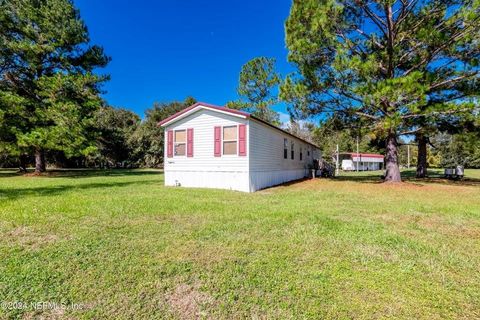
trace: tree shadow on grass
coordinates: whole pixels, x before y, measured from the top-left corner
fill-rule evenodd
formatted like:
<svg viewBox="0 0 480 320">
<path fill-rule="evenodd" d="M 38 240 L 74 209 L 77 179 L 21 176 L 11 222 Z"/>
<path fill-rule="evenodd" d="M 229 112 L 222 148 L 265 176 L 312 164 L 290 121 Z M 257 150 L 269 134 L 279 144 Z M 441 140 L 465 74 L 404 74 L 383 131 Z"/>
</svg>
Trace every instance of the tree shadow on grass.
<svg viewBox="0 0 480 320">
<path fill-rule="evenodd" d="M 473 186 L 480 187 L 480 179 L 472 178 L 467 177 L 462 179 L 447 179 L 443 175 L 439 176 L 429 176 L 423 179 L 412 177 L 414 178 L 408 178 L 403 181 L 418 185 L 433 184 L 445 185 L 460 186 Z"/>
<path fill-rule="evenodd" d="M 60 195 L 72 191 L 79 191 L 97 189 L 105 189 L 119 187 L 128 187 L 134 185 L 144 185 L 163 184 L 162 181 L 153 181 L 138 180 L 134 181 L 116 182 L 94 183 L 77 184 L 67 185 L 57 185 L 33 188 L 16 188 L 0 189 L 0 199 L 17 199 L 29 196 L 35 196 L 39 197 Z"/>
<path fill-rule="evenodd" d="M 134 176 L 157 175 L 162 174 L 164 170 L 145 169 L 147 170 L 131 169 L 54 169 L 46 172 L 42 177 L 55 178 L 78 178 L 99 177 L 106 176 L 104 177 L 125 176 Z"/>
<path fill-rule="evenodd" d="M 24 173 L 20 173 L 18 170 L 12 169 L 0 169 L 0 178 L 6 178 L 11 177 L 20 176 Z"/>
<path fill-rule="evenodd" d="M 438 170 L 434 170 L 428 171 L 428 175 L 427 178 L 416 178 L 416 172 L 413 170 L 405 170 L 401 172 L 402 180 L 404 182 L 420 185 L 431 184 L 459 186 L 476 186 L 480 187 L 480 179 L 468 177 L 468 175 L 462 179 L 453 180 L 445 178 L 442 172 Z M 352 173 L 342 173 L 334 179 L 340 181 L 353 181 L 353 182 L 377 184 L 383 182 L 383 171 L 374 172 L 368 172 Z"/>
<path fill-rule="evenodd" d="M 349 181 L 363 183 L 379 183 L 383 182 L 383 180 L 381 174 L 376 175 L 368 174 L 363 175 L 359 174 L 353 175 L 344 175 L 340 174 L 342 175 L 337 176 L 333 179 L 337 181 Z"/>
<path fill-rule="evenodd" d="M 51 169 L 37 177 L 44 178 L 82 178 L 107 176 L 133 176 L 156 175 L 162 174 L 164 170 L 154 169 Z M 25 176 L 25 174 L 15 169 L 0 169 L 0 178 L 5 178 L 19 176 Z M 33 170 L 29 169 L 26 176 L 33 174 Z"/>
</svg>

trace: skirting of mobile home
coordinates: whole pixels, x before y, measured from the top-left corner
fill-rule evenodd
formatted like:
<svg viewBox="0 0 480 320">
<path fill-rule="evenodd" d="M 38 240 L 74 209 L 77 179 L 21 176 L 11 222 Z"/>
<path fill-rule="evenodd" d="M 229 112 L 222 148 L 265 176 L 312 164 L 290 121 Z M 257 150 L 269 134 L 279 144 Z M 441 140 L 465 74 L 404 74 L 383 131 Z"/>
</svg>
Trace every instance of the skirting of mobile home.
<svg viewBox="0 0 480 320">
<path fill-rule="evenodd" d="M 320 159 L 320 152 L 317 146 L 263 121 L 245 112 L 212 105 L 204 103 L 197 103 L 160 122 L 159 125 L 165 128 L 165 155 L 164 159 L 165 185 L 172 186 L 225 189 L 252 192 L 268 187 L 303 178 L 309 176 L 315 159 Z"/>
</svg>

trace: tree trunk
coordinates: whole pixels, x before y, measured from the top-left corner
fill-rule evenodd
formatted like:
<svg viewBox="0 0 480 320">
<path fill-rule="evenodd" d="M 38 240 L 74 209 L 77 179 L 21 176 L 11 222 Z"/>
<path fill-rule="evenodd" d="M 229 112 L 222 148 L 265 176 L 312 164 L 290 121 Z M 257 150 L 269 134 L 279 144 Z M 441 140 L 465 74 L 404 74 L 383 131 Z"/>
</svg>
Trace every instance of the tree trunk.
<svg viewBox="0 0 480 320">
<path fill-rule="evenodd" d="M 36 149 L 35 154 L 35 173 L 41 173 L 46 171 L 46 168 L 44 151 L 40 149 Z"/>
<path fill-rule="evenodd" d="M 416 177 L 419 178 L 425 178 L 427 175 L 427 142 L 428 138 L 426 136 L 422 135 L 418 135 L 417 137 L 418 147 L 418 153 L 417 164 Z"/>
<path fill-rule="evenodd" d="M 397 142 L 397 138 L 395 133 L 389 133 L 387 138 L 386 155 L 385 161 L 386 163 L 386 167 L 385 182 L 401 182 L 400 169 L 399 170 L 398 157 L 397 149 L 398 147 Z"/>
<path fill-rule="evenodd" d="M 26 155 L 22 154 L 20 154 L 19 159 L 19 172 L 27 173 L 27 168 L 26 170 L 27 164 L 27 160 Z"/>
</svg>

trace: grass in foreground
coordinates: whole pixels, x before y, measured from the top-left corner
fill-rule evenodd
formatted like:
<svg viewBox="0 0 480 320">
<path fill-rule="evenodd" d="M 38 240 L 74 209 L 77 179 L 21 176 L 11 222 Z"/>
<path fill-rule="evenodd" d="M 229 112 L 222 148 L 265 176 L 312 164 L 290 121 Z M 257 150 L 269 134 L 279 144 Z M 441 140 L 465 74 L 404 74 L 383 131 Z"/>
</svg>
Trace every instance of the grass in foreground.
<svg viewBox="0 0 480 320">
<path fill-rule="evenodd" d="M 10 171 L 0 171 L 0 303 L 0 318 L 195 318 L 381 318 L 460 318 L 471 319 L 480 317 L 480 184 L 480 171 L 466 171 L 471 180 L 460 183 L 433 178 L 425 183 L 413 180 L 402 185 L 380 185 L 372 172 L 365 178 L 356 173 L 333 180 L 317 179 L 269 189 L 252 194 L 218 190 L 169 188 L 163 187 L 163 175 L 158 171 L 92 171 L 60 172 L 47 177 L 21 177 Z M 63 304 L 68 308 L 41 307 L 30 304 L 37 302 Z M 22 302 L 28 306 L 10 308 L 12 302 Z"/>
</svg>

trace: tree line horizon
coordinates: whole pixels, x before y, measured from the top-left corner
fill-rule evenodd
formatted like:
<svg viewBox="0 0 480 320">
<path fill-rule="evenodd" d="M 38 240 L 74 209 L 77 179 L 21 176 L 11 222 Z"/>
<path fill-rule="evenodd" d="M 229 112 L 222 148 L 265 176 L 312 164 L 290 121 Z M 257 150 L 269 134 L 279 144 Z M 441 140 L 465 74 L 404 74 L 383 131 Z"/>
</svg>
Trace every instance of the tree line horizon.
<svg viewBox="0 0 480 320">
<path fill-rule="evenodd" d="M 240 99 L 227 103 L 228 107 L 245 110 L 273 124 L 279 125 L 279 116 L 271 107 L 280 101 L 287 104 L 291 120 L 288 130 L 318 144 L 326 155 L 331 152 L 332 136 L 346 148 L 351 148 L 352 138 L 359 136 L 363 151 L 382 152 L 385 156 L 385 182 L 401 182 L 400 169 L 404 137 L 415 136 L 417 177 L 426 177 L 428 165 L 453 165 L 480 166 L 479 136 L 480 54 L 480 1 L 420 0 L 342 1 L 334 0 L 294 0 L 285 27 L 288 60 L 296 71 L 282 77 L 275 70 L 275 58 L 256 57 L 242 66 L 237 92 Z M 96 73 L 111 61 L 101 46 L 91 44 L 87 28 L 71 0 L 7 0 L 0 3 L 0 153 L 4 163 L 17 162 L 23 170 L 29 162 L 35 162 L 35 173 L 45 172 L 47 162 L 68 166 L 134 166 L 157 167 L 163 163 L 163 132 L 155 123 L 193 103 L 194 98 L 168 103 L 157 103 L 146 111 L 144 122 L 134 112 L 109 106 L 100 97 L 102 84 L 109 80 L 109 76 Z M 317 124 L 302 121 L 321 114 L 324 119 Z"/>
</svg>

